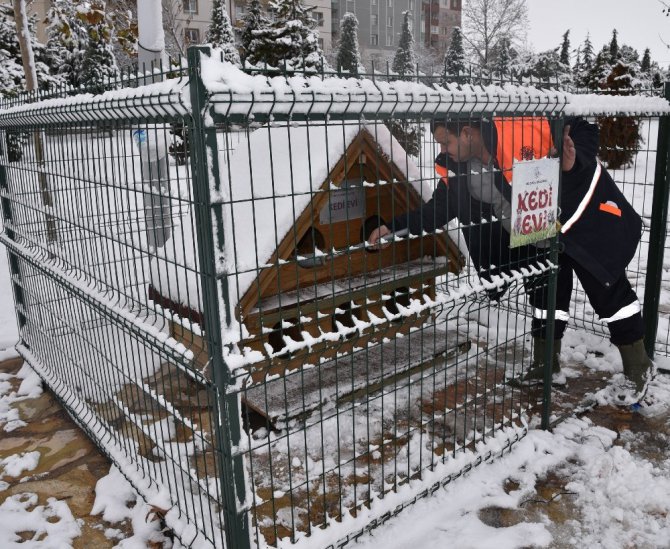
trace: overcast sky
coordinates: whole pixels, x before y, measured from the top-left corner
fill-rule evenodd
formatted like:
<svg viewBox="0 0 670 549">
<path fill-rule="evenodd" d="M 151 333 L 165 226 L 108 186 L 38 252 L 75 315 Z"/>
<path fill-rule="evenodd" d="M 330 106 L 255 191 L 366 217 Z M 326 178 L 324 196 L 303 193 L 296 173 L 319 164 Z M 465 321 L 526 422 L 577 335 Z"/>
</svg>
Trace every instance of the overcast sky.
<svg viewBox="0 0 670 549">
<path fill-rule="evenodd" d="M 670 51 L 663 43 L 661 38 L 670 44 L 670 19 L 662 13 L 663 5 L 657 0 L 528 0 L 530 19 L 530 28 L 528 34 L 528 40 L 538 52 L 560 45 L 563 33 L 570 28 L 571 45 L 574 47 L 583 42 L 588 31 L 596 52 L 611 39 L 612 29 L 617 28 L 619 44 L 626 43 L 638 50 L 641 56 L 646 46 L 651 49 L 652 59 L 658 61 L 665 69 L 670 63 Z"/>
</svg>

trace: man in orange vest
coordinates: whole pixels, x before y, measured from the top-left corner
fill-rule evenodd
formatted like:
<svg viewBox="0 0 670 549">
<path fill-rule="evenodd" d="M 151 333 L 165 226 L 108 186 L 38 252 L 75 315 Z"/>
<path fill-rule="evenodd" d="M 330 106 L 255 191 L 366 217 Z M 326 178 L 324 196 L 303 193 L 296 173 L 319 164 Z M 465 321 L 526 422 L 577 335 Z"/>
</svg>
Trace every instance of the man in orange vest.
<svg viewBox="0 0 670 549">
<path fill-rule="evenodd" d="M 612 343 L 619 349 L 627 382 L 617 393 L 622 404 L 630 404 L 643 398 L 655 369 L 645 350 L 640 303 L 625 274 L 625 269 L 634 255 L 641 236 L 641 219 L 597 159 L 598 127 L 580 118 L 565 118 L 560 199 L 560 253 L 555 318 L 555 337 L 552 373 L 560 373 L 559 357 L 562 337 L 568 322 L 573 278 L 573 273 L 577 275 L 596 313 L 608 326 Z M 370 234 L 369 243 L 377 246 L 380 238 L 404 229 L 416 235 L 437 230 L 456 217 L 472 260 L 480 276 L 485 279 L 549 258 L 546 243 L 510 248 L 510 228 L 512 165 L 514 161 L 546 157 L 552 152 L 552 129 L 548 120 L 540 117 L 505 118 L 432 121 L 433 134 L 441 149 L 436 159 L 436 171 L 441 180 L 431 199 L 418 210 L 400 216 Z M 521 380 L 530 382 L 542 380 L 548 296 L 547 283 L 534 285 L 531 280 L 525 286 L 534 312 L 532 325 L 534 340 L 533 365 Z"/>
</svg>

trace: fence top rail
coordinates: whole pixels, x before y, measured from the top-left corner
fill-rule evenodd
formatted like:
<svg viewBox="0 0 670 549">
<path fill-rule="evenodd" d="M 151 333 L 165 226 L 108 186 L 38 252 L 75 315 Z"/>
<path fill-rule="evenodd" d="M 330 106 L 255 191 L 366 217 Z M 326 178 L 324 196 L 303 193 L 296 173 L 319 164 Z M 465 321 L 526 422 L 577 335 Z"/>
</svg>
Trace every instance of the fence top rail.
<svg viewBox="0 0 670 549">
<path fill-rule="evenodd" d="M 287 117 L 291 118 L 323 116 L 337 118 L 366 117 L 372 119 L 376 117 L 405 116 L 428 118 L 439 116 L 470 116 L 490 113 L 528 115 L 658 115 L 670 113 L 670 102 L 658 97 L 618 96 L 595 94 L 576 94 L 555 90 L 542 90 L 531 86 L 510 84 L 482 86 L 464 85 L 439 86 L 399 80 L 390 82 L 379 80 L 348 78 L 323 78 L 319 75 L 271 76 L 249 74 L 229 63 L 220 61 L 216 55 L 209 56 L 202 52 L 201 57 L 203 83 L 209 94 L 214 114 L 223 117 L 241 116 L 250 119 L 259 116 Z"/>
<path fill-rule="evenodd" d="M 160 119 L 181 117 L 191 113 L 188 89 L 188 78 L 182 77 L 142 86 L 109 91 L 96 95 L 88 93 L 69 97 L 48 99 L 41 101 L 11 107 L 0 111 L 0 128 L 14 128 L 22 126 L 133 120 Z"/>
<path fill-rule="evenodd" d="M 481 86 L 454 84 L 444 87 L 416 82 L 330 77 L 303 74 L 272 76 L 248 73 L 201 50 L 199 72 L 209 100 L 205 120 L 208 125 L 229 120 L 240 122 L 269 119 L 346 119 L 407 117 L 428 119 L 441 116 L 466 117 L 488 114 L 511 115 L 652 116 L 670 114 L 670 104 L 665 98 L 634 95 L 620 96 L 597 94 L 576 94 L 552 89 L 546 90 L 527 85 L 510 84 Z M 185 116 L 191 113 L 191 107 L 187 76 L 147 85 L 110 91 L 97 95 L 87 94 L 28 103 L 0 110 L 0 127 L 8 129 L 27 126 L 138 120 L 162 120 Z"/>
</svg>

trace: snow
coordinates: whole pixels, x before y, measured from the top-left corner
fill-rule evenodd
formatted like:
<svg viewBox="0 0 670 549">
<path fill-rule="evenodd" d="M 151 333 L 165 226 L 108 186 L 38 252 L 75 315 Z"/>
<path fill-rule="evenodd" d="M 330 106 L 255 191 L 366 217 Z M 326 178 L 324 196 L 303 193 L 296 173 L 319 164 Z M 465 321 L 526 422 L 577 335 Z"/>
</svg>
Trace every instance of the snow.
<svg viewBox="0 0 670 549">
<path fill-rule="evenodd" d="M 8 496 L 0 506 L 0 537 L 3 541 L 4 547 L 47 547 L 60 548 L 71 547 L 74 539 L 81 534 L 80 526 L 74 518 L 66 502 L 60 501 L 55 498 L 48 498 L 47 505 L 38 505 L 38 495 L 29 493 Z M 20 532 L 35 532 L 30 540 L 25 540 L 17 534 Z"/>
<path fill-rule="evenodd" d="M 137 3 L 138 37 L 140 47 L 155 52 L 163 53 L 165 49 L 165 40 L 162 17 L 162 7 L 161 0 L 143 0 Z"/>
<path fill-rule="evenodd" d="M 178 78 L 138 87 L 107 91 L 101 94 L 83 94 L 71 97 L 48 99 L 33 104 L 29 103 L 0 110 L 0 127 L 31 125 L 37 122 L 51 124 L 60 124 L 65 123 L 135 119 L 146 119 L 150 117 L 179 117 L 190 113 L 190 99 L 187 78 Z"/>
<path fill-rule="evenodd" d="M 116 547 L 120 549 L 143 549 L 153 543 L 160 544 L 168 541 L 160 528 L 160 521 L 150 519 L 156 511 L 141 499 L 116 466 L 111 466 L 109 474 L 98 481 L 95 488 L 96 496 L 90 515 L 102 515 L 103 520 L 114 523 L 118 523 L 128 520 L 133 524 L 133 536 L 122 540 Z M 116 533 L 112 531 L 108 537 L 112 537 Z"/>
<path fill-rule="evenodd" d="M 361 540 L 360 549 L 423 547 L 435 546 L 436 540 L 457 541 L 459 548 L 496 549 L 510 549 L 524 547 L 548 547 L 558 543 L 583 547 L 665 547 L 670 536 L 670 471 L 632 454 L 626 447 L 613 445 L 618 433 L 593 424 L 589 419 L 572 418 L 559 425 L 553 432 L 531 430 L 526 437 L 515 445 L 511 453 L 449 484 L 447 489 L 415 504 L 410 510 L 375 530 Z M 513 526 L 494 528 L 482 522 L 479 511 L 490 506 L 519 510 L 528 500 L 535 498 L 535 483 L 553 469 L 569 480 L 562 497 L 572 497 L 581 512 L 580 520 L 568 520 L 559 540 L 550 531 L 551 522 L 548 518 L 536 523 L 522 522 Z M 504 488 L 507 478 L 516 481 L 519 487 L 508 493 Z M 624 435 L 631 442 L 636 436 L 627 431 Z"/>
<path fill-rule="evenodd" d="M 525 85 L 456 86 L 434 87 L 412 82 L 343 78 L 322 78 L 318 76 L 269 77 L 245 73 L 232 64 L 221 62 L 218 57 L 201 54 L 203 84 L 211 94 L 211 100 L 217 113 L 226 116 L 237 114 L 252 118 L 258 115 L 320 115 L 374 118 L 380 114 L 412 114 L 426 118 L 450 114 L 504 113 L 593 115 L 618 113 L 647 115 L 669 113 L 670 107 L 666 99 L 634 96 L 579 95 L 553 90 L 541 90 Z"/>
</svg>

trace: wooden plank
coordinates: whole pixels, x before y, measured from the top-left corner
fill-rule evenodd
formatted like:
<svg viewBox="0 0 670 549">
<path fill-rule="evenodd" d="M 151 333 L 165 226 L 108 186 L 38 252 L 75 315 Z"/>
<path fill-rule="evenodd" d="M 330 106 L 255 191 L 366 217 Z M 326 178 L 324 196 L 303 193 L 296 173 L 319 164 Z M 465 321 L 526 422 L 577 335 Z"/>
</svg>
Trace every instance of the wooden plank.
<svg viewBox="0 0 670 549">
<path fill-rule="evenodd" d="M 457 332 L 447 332 L 437 329 L 417 330 L 406 337 L 396 339 L 323 363 L 319 366 L 291 373 L 247 389 L 242 396 L 243 402 L 251 409 L 264 416 L 274 423 L 302 417 L 319 408 L 332 406 L 361 397 L 425 369 L 444 367 L 446 362 L 470 349 L 470 340 L 464 335 Z"/>
</svg>

